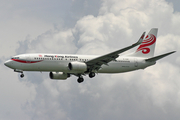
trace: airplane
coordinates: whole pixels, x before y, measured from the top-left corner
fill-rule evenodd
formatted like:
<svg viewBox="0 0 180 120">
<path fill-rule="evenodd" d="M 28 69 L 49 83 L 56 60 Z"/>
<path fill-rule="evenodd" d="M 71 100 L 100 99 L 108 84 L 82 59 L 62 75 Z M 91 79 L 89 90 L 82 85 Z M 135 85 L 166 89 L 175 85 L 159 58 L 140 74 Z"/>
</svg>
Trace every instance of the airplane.
<svg viewBox="0 0 180 120">
<path fill-rule="evenodd" d="M 51 79 L 58 80 L 65 80 L 71 76 L 72 75 L 74 75 L 78 77 L 77 82 L 81 84 L 84 80 L 83 76 L 87 75 L 91 78 L 95 77 L 96 74 L 101 73 L 120 73 L 132 71 L 140 69 L 145 69 L 145 68 L 153 65 L 156 64 L 156 61 L 173 53 L 177 51 L 174 51 L 154 57 L 154 52 L 156 40 L 158 29 L 153 27 L 144 39 L 145 33 L 146 32 L 144 32 L 136 43 L 122 49 L 103 55 L 88 55 L 66 54 L 49 54 L 43 53 L 29 54 L 23 54 L 15 56 L 5 62 L 4 65 L 14 70 L 14 72 L 18 72 L 21 73 L 20 77 L 23 78 L 24 76 L 23 71 L 32 71 L 49 72 L 49 76 Z M 130 54 L 120 56 L 119 54 L 123 53 L 124 52 L 137 46 L 138 46 L 139 44 L 139 46 L 136 51 Z"/>
</svg>

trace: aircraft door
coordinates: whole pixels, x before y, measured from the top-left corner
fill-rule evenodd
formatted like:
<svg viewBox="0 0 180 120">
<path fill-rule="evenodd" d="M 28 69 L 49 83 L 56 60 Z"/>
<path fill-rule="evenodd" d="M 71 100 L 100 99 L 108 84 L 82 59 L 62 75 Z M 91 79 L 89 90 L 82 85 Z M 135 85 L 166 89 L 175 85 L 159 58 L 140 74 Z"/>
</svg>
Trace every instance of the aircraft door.
<svg viewBox="0 0 180 120">
<path fill-rule="evenodd" d="M 26 63 L 31 63 L 31 59 L 30 56 L 26 56 Z"/>
</svg>

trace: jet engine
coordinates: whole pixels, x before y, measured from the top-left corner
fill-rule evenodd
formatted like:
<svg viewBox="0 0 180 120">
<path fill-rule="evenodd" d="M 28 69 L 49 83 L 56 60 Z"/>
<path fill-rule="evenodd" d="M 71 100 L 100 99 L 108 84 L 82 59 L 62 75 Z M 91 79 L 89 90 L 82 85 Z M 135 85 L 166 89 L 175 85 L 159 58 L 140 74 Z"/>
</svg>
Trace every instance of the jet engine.
<svg viewBox="0 0 180 120">
<path fill-rule="evenodd" d="M 83 72 L 87 71 L 87 67 L 86 63 L 80 62 L 70 62 L 68 65 L 69 70 L 73 71 L 74 72 Z"/>
<path fill-rule="evenodd" d="M 50 72 L 49 75 L 50 78 L 53 79 L 65 80 L 66 79 L 71 76 L 69 75 L 71 74 L 60 72 Z"/>
</svg>

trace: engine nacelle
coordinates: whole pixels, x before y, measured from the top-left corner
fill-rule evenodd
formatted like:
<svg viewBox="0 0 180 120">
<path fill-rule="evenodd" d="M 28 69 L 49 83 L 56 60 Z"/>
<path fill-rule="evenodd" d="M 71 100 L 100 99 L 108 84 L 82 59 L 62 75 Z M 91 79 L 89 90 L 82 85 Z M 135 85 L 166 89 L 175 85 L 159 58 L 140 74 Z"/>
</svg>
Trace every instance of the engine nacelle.
<svg viewBox="0 0 180 120">
<path fill-rule="evenodd" d="M 65 73 L 61 72 L 50 72 L 49 75 L 50 78 L 53 79 L 65 80 L 66 79 L 71 76 L 70 75 L 70 74 Z"/>
<path fill-rule="evenodd" d="M 87 71 L 87 67 L 86 63 L 80 62 L 70 62 L 68 65 L 69 70 L 73 71 L 74 72 L 83 72 Z"/>
</svg>

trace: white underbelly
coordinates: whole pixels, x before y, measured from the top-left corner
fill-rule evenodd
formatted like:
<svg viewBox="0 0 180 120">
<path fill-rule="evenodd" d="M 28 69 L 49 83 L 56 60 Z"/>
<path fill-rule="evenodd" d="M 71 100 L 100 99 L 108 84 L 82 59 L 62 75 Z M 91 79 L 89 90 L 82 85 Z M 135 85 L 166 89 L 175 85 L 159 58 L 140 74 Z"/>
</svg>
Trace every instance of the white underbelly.
<svg viewBox="0 0 180 120">
<path fill-rule="evenodd" d="M 124 63 L 113 62 L 115 63 L 110 63 L 109 66 L 105 65 L 102 65 L 102 69 L 101 67 L 100 70 L 99 69 L 98 73 L 118 73 L 125 72 L 133 70 L 138 69 L 138 67 L 135 67 L 133 63 L 123 64 Z"/>
</svg>

